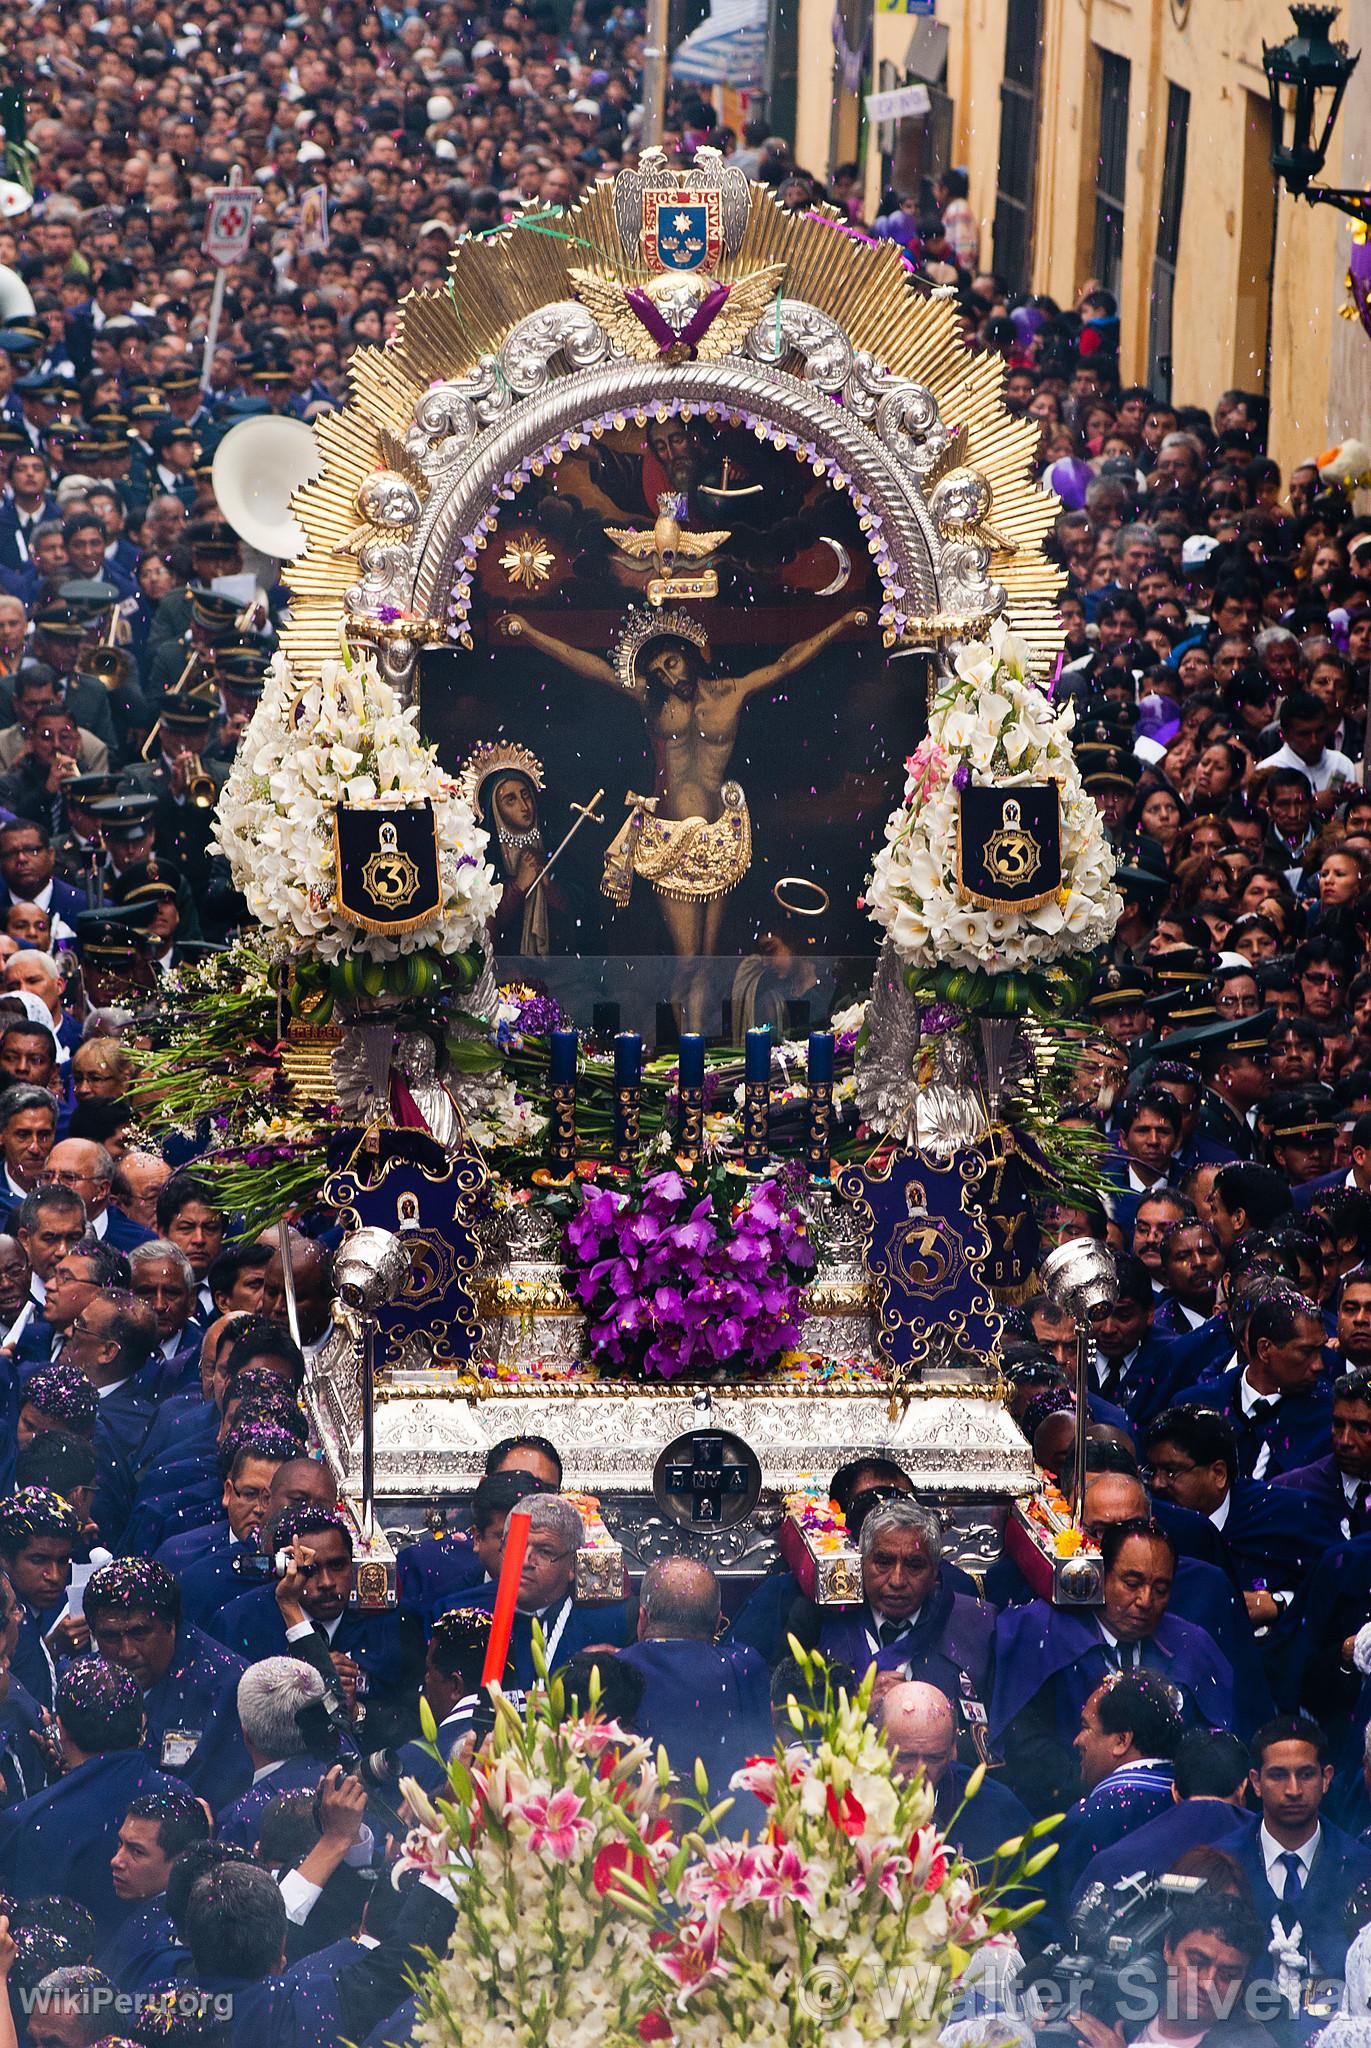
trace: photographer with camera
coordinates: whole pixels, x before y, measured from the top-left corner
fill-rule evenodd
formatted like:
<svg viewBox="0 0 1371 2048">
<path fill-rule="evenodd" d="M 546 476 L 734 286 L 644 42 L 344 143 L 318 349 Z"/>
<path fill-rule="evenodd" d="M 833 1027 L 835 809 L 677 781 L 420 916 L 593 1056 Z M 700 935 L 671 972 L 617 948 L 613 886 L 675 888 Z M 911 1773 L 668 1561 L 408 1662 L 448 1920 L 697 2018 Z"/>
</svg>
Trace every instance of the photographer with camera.
<svg viewBox="0 0 1371 2048">
<path fill-rule="evenodd" d="M 1135 1981 L 1120 1984 L 1119 2017 L 1110 2021 L 1086 2010 L 1070 2014 L 1070 2025 L 1085 2048 L 1125 2048 L 1125 2044 L 1165 2043 L 1186 2048 L 1274 2048 L 1275 2036 L 1253 2011 L 1275 2012 L 1274 1996 L 1268 1991 L 1259 2001 L 1243 1996 L 1254 1962 L 1264 1954 L 1266 1944 L 1262 1925 L 1246 1901 L 1231 1895 L 1214 1895 L 1205 1887 L 1178 1899 L 1171 1910 L 1161 1952 L 1164 1969 L 1156 1983 L 1148 1982 L 1152 1973 L 1139 1968 Z"/>
<path fill-rule="evenodd" d="M 422 1638 L 416 1617 L 402 1609 L 383 1612 L 352 1610 L 353 1548 L 351 1528 L 338 1509 L 312 1504 L 282 1511 L 263 1528 L 263 1539 L 280 1572 L 275 1584 L 252 1589 L 222 1608 L 217 1624 L 221 1638 L 250 1662 L 288 1653 L 314 1665 L 324 1679 L 327 1694 L 339 1695 L 360 1748 L 377 1750 L 406 1741 L 419 1733 L 417 1701 L 423 1666 Z"/>
</svg>

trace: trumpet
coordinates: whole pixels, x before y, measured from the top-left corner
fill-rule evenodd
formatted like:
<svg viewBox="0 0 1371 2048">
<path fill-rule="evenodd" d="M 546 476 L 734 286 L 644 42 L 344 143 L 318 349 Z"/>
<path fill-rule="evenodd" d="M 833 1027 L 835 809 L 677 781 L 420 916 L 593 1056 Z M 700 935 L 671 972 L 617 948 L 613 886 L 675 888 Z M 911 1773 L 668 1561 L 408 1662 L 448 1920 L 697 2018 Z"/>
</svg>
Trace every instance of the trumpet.
<svg viewBox="0 0 1371 2048">
<path fill-rule="evenodd" d="M 209 677 L 187 686 L 187 680 L 199 668 L 203 666 L 203 658 L 198 651 L 192 651 L 175 684 L 167 695 L 182 695 L 200 701 L 217 704 L 219 700 L 217 687 Z M 162 721 L 160 716 L 151 728 L 140 752 L 140 757 L 145 761 L 152 759 L 152 750 L 161 728 Z"/>
<path fill-rule="evenodd" d="M 118 606 L 114 604 L 110 611 L 109 623 L 99 645 L 92 652 L 87 663 L 87 672 L 96 677 L 107 691 L 112 693 L 125 686 L 131 676 L 133 665 L 132 657 L 127 649 L 117 644 L 117 636 L 120 622 Z"/>
<path fill-rule="evenodd" d="M 203 810 L 212 808 L 217 799 L 218 790 L 214 776 L 201 769 L 187 777 L 186 787 L 188 800 L 194 808 Z"/>
</svg>

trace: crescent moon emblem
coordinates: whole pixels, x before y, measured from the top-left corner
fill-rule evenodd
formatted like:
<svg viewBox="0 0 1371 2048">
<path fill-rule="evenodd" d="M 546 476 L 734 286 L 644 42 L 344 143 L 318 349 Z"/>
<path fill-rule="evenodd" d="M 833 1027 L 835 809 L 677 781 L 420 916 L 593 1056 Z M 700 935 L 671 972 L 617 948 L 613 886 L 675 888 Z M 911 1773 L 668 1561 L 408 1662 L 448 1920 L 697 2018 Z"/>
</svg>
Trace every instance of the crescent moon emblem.
<svg viewBox="0 0 1371 2048">
<path fill-rule="evenodd" d="M 815 594 L 821 596 L 839 593 L 845 588 L 851 577 L 852 565 L 850 553 L 844 545 L 828 536 L 819 536 L 823 543 L 833 551 L 837 564 L 837 574 L 831 582 L 818 590 Z"/>
</svg>

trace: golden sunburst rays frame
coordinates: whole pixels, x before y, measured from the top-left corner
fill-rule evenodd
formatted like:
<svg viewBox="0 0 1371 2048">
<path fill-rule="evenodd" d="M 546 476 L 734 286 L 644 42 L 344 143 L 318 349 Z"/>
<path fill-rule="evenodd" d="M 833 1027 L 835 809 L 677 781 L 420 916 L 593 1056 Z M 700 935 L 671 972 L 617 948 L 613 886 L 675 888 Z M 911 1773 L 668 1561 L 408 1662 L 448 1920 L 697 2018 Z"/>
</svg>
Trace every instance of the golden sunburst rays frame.
<svg viewBox="0 0 1371 2048">
<path fill-rule="evenodd" d="M 470 375 L 495 356 L 515 325 L 542 309 L 577 297 L 573 270 L 592 271 L 628 286 L 659 281 L 662 273 L 627 255 L 616 223 L 612 185 L 604 181 L 571 213 L 460 243 L 444 288 L 412 292 L 401 303 L 396 338 L 385 348 L 363 347 L 351 360 L 349 402 L 313 424 L 324 472 L 291 499 L 309 546 L 284 572 L 293 600 L 284 646 L 301 685 L 317 677 L 322 662 L 337 658 L 344 633 L 359 640 L 407 637 L 403 616 L 383 631 L 350 616 L 345 597 L 358 568 L 341 545 L 357 534 L 359 488 L 389 458 L 411 421 L 416 402 L 439 383 Z M 887 373 L 928 388 L 954 437 L 949 454 L 925 479 L 926 495 L 949 468 L 971 468 L 990 486 L 993 530 L 962 535 L 992 549 L 988 574 L 1006 591 L 1003 616 L 1026 643 L 1035 671 L 1046 673 L 1061 642 L 1055 604 L 1064 576 L 1041 552 L 1060 503 L 1031 479 L 1038 423 L 1010 415 L 1000 399 L 1004 365 L 997 356 L 970 354 L 962 341 L 954 303 L 916 283 L 891 244 L 873 245 L 838 229 L 833 213 L 800 215 L 784 212 L 764 188 L 753 185 L 748 223 L 738 248 L 712 266 L 710 277 L 729 284 L 774 264 L 783 267 L 785 299 L 818 308 Z M 969 636 L 964 617 L 953 629 L 936 616 L 911 621 L 903 636 L 910 645 Z M 446 639 L 447 591 L 431 588 L 427 601 L 400 607 L 424 612 L 431 624 L 414 638 Z M 618 364 L 640 372 L 652 407 L 672 374 L 659 363 Z M 529 413 L 528 448 L 545 439 L 535 424 L 536 402 L 523 398 L 506 415 L 507 427 Z M 767 397 L 754 383 L 748 406 L 764 419 Z M 791 353 L 773 368 L 793 371 L 800 360 Z M 684 365 L 679 376 L 684 387 L 701 365 Z M 851 488 L 867 489 L 870 479 L 857 476 Z"/>
</svg>

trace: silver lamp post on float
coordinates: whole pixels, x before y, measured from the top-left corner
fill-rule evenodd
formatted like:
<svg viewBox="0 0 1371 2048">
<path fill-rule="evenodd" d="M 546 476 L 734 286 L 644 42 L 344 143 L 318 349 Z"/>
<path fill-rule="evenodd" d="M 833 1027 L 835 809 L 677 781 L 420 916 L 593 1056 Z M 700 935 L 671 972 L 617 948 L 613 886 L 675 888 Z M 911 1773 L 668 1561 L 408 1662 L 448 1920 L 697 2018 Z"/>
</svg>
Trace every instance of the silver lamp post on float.
<svg viewBox="0 0 1371 2048">
<path fill-rule="evenodd" d="M 364 1535 L 374 1534 L 375 1450 L 375 1353 L 380 1311 L 400 1294 L 408 1277 L 415 1238 L 368 1225 L 352 1233 L 338 1253 L 334 1276 L 336 1318 L 350 1333 L 359 1353 L 361 1394 L 361 1429 L 360 1522 Z"/>
<path fill-rule="evenodd" d="M 1100 1310 L 1111 1307 L 1118 1298 L 1119 1280 L 1112 1251 L 1093 1239 L 1081 1238 L 1065 1242 L 1048 1255 L 1040 1268 L 1043 1284 L 1052 1302 L 1075 1318 L 1077 1337 L 1076 1372 L 1076 1436 L 1073 1461 L 1074 1479 L 1073 1520 L 1081 1527 L 1084 1505 L 1088 1397 L 1096 1354 L 1093 1318 Z"/>
</svg>

